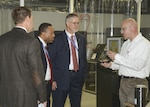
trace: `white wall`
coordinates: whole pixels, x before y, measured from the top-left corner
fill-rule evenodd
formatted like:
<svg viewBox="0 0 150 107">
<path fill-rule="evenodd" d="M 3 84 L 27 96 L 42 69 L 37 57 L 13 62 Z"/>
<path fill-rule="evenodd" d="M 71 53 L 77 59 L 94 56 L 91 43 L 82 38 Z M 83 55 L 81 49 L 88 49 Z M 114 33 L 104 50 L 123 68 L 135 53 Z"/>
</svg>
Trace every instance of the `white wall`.
<svg viewBox="0 0 150 107">
<path fill-rule="evenodd" d="M 54 26 L 55 30 L 63 30 L 65 27 L 65 22 L 64 24 L 65 19 L 65 15 L 66 17 L 67 13 L 60 13 L 45 11 L 34 11 L 32 12 L 33 16 L 34 24 L 34 29 L 37 30 L 38 30 L 39 25 L 44 22 L 46 22 L 50 23 Z"/>
<path fill-rule="evenodd" d="M 93 47 L 92 48 L 96 46 L 96 44 L 100 43 L 104 43 L 105 41 L 105 33 L 106 28 L 111 27 L 111 25 L 114 27 L 120 27 L 120 25 L 125 16 L 122 14 L 113 14 L 115 15 L 107 14 L 103 14 L 91 13 L 87 15 L 91 18 L 88 21 L 85 17 L 85 19 L 81 21 L 80 29 L 79 30 L 81 31 L 85 31 L 86 27 L 88 24 L 88 22 L 90 22 L 88 28 L 88 33 L 87 38 L 89 47 Z M 47 11 L 33 11 L 32 14 L 33 14 L 34 26 L 34 30 L 38 30 L 39 25 L 44 22 L 46 22 L 50 23 L 54 26 L 55 30 L 60 31 L 64 30 L 65 28 L 65 18 L 68 13 L 53 12 Z M 6 32 L 11 29 L 14 25 L 12 22 L 11 15 L 11 10 L 7 9 L 1 9 L 0 12 L 0 34 L 2 34 Z M 149 18 L 150 20 L 150 15 L 142 15 L 141 18 L 141 27 L 150 27 L 150 23 Z M 111 20 L 113 17 L 113 23 Z"/>
<path fill-rule="evenodd" d="M 53 24 L 53 25 L 56 31 L 57 30 L 64 30 L 65 26 L 65 18 L 68 13 L 60 13 L 44 11 L 33 11 L 32 14 L 33 12 L 34 25 L 34 29 L 37 30 L 39 25 L 44 22 L 48 22 L 52 24 Z M 88 28 L 88 32 L 97 32 L 97 28 L 98 24 L 100 27 L 100 30 L 104 30 L 103 29 L 105 30 L 105 28 L 110 27 L 111 21 L 111 15 L 109 14 L 89 14 L 90 18 L 90 24 Z M 114 18 L 114 26 L 116 27 L 120 27 L 120 24 L 123 19 L 123 15 L 119 14 L 116 15 L 115 13 Z M 82 26 L 81 24 L 80 30 L 84 30 L 85 29 L 83 24 Z M 101 27 L 102 27 L 104 28 L 101 29 Z M 99 23 L 98 21 L 99 19 Z"/>
<path fill-rule="evenodd" d="M 150 29 L 150 15 L 146 14 L 148 15 L 142 15 L 141 20 L 141 28 L 144 27 L 149 27 Z"/>
<path fill-rule="evenodd" d="M 12 25 L 13 26 L 15 25 L 13 24 L 11 14 L 12 10 L 8 9 L 0 9 L 0 35 L 12 29 Z"/>
</svg>

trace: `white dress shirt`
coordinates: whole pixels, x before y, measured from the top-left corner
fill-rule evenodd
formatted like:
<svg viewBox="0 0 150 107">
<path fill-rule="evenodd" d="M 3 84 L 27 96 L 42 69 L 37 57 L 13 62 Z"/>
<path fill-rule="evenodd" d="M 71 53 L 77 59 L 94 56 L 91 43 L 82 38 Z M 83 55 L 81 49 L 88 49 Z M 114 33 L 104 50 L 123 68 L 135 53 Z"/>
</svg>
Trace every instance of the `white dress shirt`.
<svg viewBox="0 0 150 107">
<path fill-rule="evenodd" d="M 145 37 L 144 38 L 140 32 L 135 39 L 134 37 L 134 40 L 130 41 L 130 40 L 125 41 L 121 49 L 121 50 L 120 54 L 116 54 L 114 62 L 112 62 L 112 66 L 109 68 L 112 68 L 114 70 L 118 69 L 119 71 L 119 75 L 127 76 L 131 77 L 144 78 L 149 76 L 150 70 L 150 43 Z"/>
<path fill-rule="evenodd" d="M 46 71 L 45 80 L 50 80 L 51 78 L 50 71 L 50 67 L 48 59 L 46 55 L 47 50 L 45 48 L 47 45 L 39 35 L 38 37 L 39 39 L 42 43 L 43 47 L 42 47 L 45 53 L 45 57 L 47 62 L 47 66 Z"/>
<path fill-rule="evenodd" d="M 78 45 L 77 40 L 75 34 L 70 34 L 70 33 L 65 30 L 65 31 L 67 35 L 69 45 L 70 49 L 70 59 L 69 70 L 73 70 L 74 69 L 72 56 L 71 43 L 71 36 L 73 35 L 74 37 L 74 44 L 76 52 L 77 60 L 79 60 L 78 57 Z"/>
</svg>

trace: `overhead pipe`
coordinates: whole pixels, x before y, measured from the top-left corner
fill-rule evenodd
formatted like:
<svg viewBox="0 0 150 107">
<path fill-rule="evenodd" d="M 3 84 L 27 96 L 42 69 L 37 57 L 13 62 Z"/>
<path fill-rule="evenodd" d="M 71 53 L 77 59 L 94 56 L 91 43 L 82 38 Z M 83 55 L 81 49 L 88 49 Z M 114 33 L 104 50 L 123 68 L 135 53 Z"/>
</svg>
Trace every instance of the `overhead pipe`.
<svg viewBox="0 0 150 107">
<path fill-rule="evenodd" d="M 74 11 L 74 0 L 70 0 L 69 5 L 69 13 L 73 13 Z"/>
<path fill-rule="evenodd" d="M 135 0 L 137 4 L 137 19 L 138 27 L 138 31 L 140 31 L 140 27 L 141 15 L 141 2 L 144 0 Z"/>
<path fill-rule="evenodd" d="M 24 4 L 24 0 L 20 0 L 20 6 L 24 6 L 25 2 Z"/>
<path fill-rule="evenodd" d="M 115 3 L 114 5 L 115 1 L 113 0 L 112 2 L 111 15 L 111 31 L 110 36 L 114 36 L 114 30 L 113 32 L 114 24 L 114 7 Z"/>
</svg>

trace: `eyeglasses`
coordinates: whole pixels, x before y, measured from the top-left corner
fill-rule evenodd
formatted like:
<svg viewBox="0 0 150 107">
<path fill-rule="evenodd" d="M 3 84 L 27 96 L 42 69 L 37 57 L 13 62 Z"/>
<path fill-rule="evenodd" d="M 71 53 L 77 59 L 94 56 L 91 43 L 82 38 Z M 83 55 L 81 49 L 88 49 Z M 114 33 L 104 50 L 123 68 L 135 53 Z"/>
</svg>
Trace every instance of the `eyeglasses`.
<svg viewBox="0 0 150 107">
<path fill-rule="evenodd" d="M 75 25 L 79 25 L 79 22 L 70 22 Z"/>
</svg>

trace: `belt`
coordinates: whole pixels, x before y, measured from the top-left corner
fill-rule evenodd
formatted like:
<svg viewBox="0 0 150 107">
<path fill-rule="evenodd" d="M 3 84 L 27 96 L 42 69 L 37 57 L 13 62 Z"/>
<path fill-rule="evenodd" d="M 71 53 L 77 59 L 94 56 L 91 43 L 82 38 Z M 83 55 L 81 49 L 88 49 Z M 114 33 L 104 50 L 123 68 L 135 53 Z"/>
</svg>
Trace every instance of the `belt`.
<svg viewBox="0 0 150 107">
<path fill-rule="evenodd" d="M 45 80 L 46 85 L 47 84 L 50 83 L 50 80 Z"/>
<path fill-rule="evenodd" d="M 139 77 L 132 77 L 125 76 L 121 76 L 122 79 L 134 79 Z M 139 79 L 140 79 L 141 78 L 139 78 Z"/>
<path fill-rule="evenodd" d="M 78 72 L 73 70 L 68 70 L 71 72 L 76 72 L 74 73 Z"/>
</svg>

